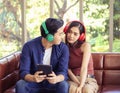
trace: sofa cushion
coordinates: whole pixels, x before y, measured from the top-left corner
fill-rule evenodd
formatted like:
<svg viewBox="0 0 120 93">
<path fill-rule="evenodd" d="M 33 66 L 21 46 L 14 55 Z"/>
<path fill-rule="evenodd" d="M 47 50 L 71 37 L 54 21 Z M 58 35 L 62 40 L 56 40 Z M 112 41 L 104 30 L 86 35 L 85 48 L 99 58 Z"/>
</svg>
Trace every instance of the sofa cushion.
<svg viewBox="0 0 120 93">
<path fill-rule="evenodd" d="M 15 86 L 13 86 L 11 87 L 4 92 L 5 93 L 15 93 Z"/>
<path fill-rule="evenodd" d="M 94 70 L 95 79 L 97 80 L 98 85 L 102 85 L 102 82 L 103 78 L 102 80 L 103 76 L 102 78 L 103 74 L 103 70 Z"/>
<path fill-rule="evenodd" d="M 105 87 L 104 85 L 101 93 L 120 93 L 120 86 L 115 85 L 117 86 L 113 85 L 106 85 Z"/>
<path fill-rule="evenodd" d="M 94 64 L 93 63 L 94 67 L 94 71 L 95 77 L 97 81 L 97 82 L 101 87 L 102 83 L 103 71 L 103 58 L 104 58 L 102 54 L 96 53 L 92 53 L 93 62 Z"/>
<path fill-rule="evenodd" d="M 103 76 L 104 74 L 103 81 L 104 82 L 103 85 L 120 85 L 120 64 L 119 57 L 120 59 L 120 54 L 114 53 L 110 54 L 106 54 L 104 57 L 104 72 Z"/>
<path fill-rule="evenodd" d="M 119 85 L 120 87 L 120 70 L 105 70 L 104 73 L 103 81 L 103 85 Z"/>
</svg>

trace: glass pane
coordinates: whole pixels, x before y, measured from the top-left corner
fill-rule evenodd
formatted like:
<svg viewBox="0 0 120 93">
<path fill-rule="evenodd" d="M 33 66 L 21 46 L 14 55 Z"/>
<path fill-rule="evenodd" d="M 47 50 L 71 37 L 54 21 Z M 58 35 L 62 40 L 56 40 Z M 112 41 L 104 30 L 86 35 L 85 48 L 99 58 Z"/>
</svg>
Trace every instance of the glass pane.
<svg viewBox="0 0 120 93">
<path fill-rule="evenodd" d="M 40 25 L 44 20 L 50 16 L 49 9 L 50 11 L 49 6 L 49 1 L 51 0 L 34 0 L 34 3 L 33 0 L 26 0 L 26 4 L 27 2 L 26 7 L 26 12 L 27 10 L 26 15 L 26 28 L 28 35 L 28 40 L 32 39 L 38 36 L 40 36 Z"/>
<path fill-rule="evenodd" d="M 20 50 L 21 44 L 21 11 L 20 4 L 19 0 L 1 0 L 0 3 L 0 58 L 4 56 L 8 55 L 13 52 Z"/>
<path fill-rule="evenodd" d="M 113 52 L 120 52 L 120 0 L 115 0 L 114 5 L 114 24 L 113 33 L 114 37 L 113 42 Z"/>
<path fill-rule="evenodd" d="M 92 47 L 92 52 L 108 52 L 109 50 L 108 34 L 109 28 L 109 0 L 85 0 L 84 3 L 84 11 L 83 18 L 84 16 L 84 21 L 87 27 L 86 26 L 87 32 L 87 41 L 91 43 Z"/>
</svg>

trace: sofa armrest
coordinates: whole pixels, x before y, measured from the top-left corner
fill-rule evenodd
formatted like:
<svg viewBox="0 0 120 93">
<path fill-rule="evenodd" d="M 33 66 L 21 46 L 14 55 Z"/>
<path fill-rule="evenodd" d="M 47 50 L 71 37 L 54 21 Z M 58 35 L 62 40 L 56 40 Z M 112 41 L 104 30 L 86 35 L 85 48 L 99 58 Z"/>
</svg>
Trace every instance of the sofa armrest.
<svg viewBox="0 0 120 93">
<path fill-rule="evenodd" d="M 16 52 L 14 53 L 13 53 L 1 59 L 0 60 L 0 93 L 2 93 L 7 89 L 14 85 L 15 85 L 15 84 L 19 79 L 19 69 L 18 71 L 19 67 L 19 62 L 20 56 L 20 52 Z"/>
</svg>

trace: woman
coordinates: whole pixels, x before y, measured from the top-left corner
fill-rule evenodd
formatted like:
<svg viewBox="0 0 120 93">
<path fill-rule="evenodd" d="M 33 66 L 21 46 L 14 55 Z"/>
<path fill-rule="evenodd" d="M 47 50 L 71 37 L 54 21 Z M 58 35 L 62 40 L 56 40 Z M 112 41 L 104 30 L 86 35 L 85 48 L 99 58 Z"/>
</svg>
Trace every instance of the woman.
<svg viewBox="0 0 120 93">
<path fill-rule="evenodd" d="M 68 45 L 70 53 L 69 66 L 68 73 L 70 80 L 69 79 L 70 86 L 69 93 L 97 93 L 98 89 L 98 86 L 96 81 L 94 77 L 94 73 L 93 62 L 91 55 L 91 49 L 90 44 L 85 41 L 86 40 L 85 33 L 85 28 L 83 24 L 81 22 L 77 21 L 72 21 L 70 22 L 65 26 L 64 31 L 66 35 L 66 44 Z"/>
</svg>

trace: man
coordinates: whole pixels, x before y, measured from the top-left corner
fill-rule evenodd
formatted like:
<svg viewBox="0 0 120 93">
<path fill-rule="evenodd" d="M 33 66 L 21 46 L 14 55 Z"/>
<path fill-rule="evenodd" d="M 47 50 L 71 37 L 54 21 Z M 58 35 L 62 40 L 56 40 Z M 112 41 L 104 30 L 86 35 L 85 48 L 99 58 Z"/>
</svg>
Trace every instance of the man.
<svg viewBox="0 0 120 93">
<path fill-rule="evenodd" d="M 68 90 L 69 86 L 66 80 L 67 80 L 68 61 L 69 57 L 69 51 L 66 45 L 62 42 L 63 32 L 63 20 L 59 20 L 54 18 L 49 18 L 44 22 L 40 25 L 41 36 L 29 41 L 23 46 L 20 63 L 20 76 L 22 79 L 17 82 L 16 87 L 16 93 L 41 93 L 41 89 L 54 89 L 55 91 L 55 93 L 68 93 Z M 39 71 L 37 67 L 38 64 L 51 65 L 52 67 L 52 72 L 49 74 L 47 75 L 43 74 L 42 75 L 43 71 Z"/>
</svg>

